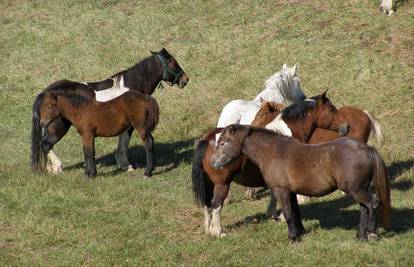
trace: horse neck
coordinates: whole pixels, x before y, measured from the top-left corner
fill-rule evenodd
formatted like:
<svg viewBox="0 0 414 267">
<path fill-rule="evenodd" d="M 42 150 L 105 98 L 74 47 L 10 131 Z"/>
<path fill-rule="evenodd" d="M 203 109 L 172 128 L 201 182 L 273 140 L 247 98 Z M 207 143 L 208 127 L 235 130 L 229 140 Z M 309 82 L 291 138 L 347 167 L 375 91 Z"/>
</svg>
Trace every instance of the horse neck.
<svg viewBox="0 0 414 267">
<path fill-rule="evenodd" d="M 310 139 L 312 135 L 316 128 L 317 117 L 316 117 L 314 112 L 310 112 L 310 116 L 306 116 L 304 120 L 298 119 L 300 120 L 290 121 L 285 121 L 292 133 L 292 137 L 298 140 L 303 143 L 307 143 Z"/>
<path fill-rule="evenodd" d="M 247 136 L 245 138 L 242 144 L 241 150 L 243 154 L 247 156 L 251 161 L 261 168 L 263 167 L 263 164 L 271 157 L 270 153 L 275 149 L 269 148 L 269 144 L 279 141 L 277 136 L 264 133 L 258 131 L 254 131 L 254 132 Z"/>
<path fill-rule="evenodd" d="M 145 59 L 141 62 L 137 64 L 123 73 L 124 80 L 125 86 L 132 90 L 136 90 L 148 95 L 152 94 L 162 80 L 162 67 L 160 63 L 156 60 L 154 56 Z"/>
<path fill-rule="evenodd" d="M 60 115 L 68 120 L 73 123 L 74 119 L 77 117 L 82 116 L 82 112 L 83 114 L 86 103 L 84 105 L 83 103 L 79 104 L 79 107 L 74 107 L 71 100 L 66 97 L 62 96 L 58 96 L 57 105 Z"/>
<path fill-rule="evenodd" d="M 273 101 L 277 103 L 291 104 L 291 102 L 288 102 L 286 96 L 283 91 L 283 80 L 277 77 L 279 75 L 274 75 L 266 81 L 265 85 L 265 89 L 258 94 L 255 98 L 254 100 L 259 102 L 261 98 L 267 101 Z"/>
</svg>

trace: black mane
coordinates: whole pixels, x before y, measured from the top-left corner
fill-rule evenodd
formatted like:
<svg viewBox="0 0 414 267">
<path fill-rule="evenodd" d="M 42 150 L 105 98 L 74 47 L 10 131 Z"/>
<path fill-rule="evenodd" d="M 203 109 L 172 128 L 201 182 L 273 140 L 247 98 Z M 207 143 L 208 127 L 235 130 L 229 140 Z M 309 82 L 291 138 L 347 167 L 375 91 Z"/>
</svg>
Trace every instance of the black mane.
<svg viewBox="0 0 414 267">
<path fill-rule="evenodd" d="M 62 92 L 55 93 L 56 96 L 61 96 L 66 98 L 69 100 L 70 100 L 72 106 L 76 108 L 79 108 L 83 106 L 91 103 L 92 101 L 91 99 L 81 95 L 75 93 L 65 92 L 64 91 Z"/>
<path fill-rule="evenodd" d="M 316 102 L 314 101 L 305 100 L 298 103 L 295 103 L 289 106 L 282 111 L 282 119 L 287 122 L 288 121 L 293 121 L 304 120 L 309 109 L 310 110 L 314 110 L 316 107 Z"/>
</svg>

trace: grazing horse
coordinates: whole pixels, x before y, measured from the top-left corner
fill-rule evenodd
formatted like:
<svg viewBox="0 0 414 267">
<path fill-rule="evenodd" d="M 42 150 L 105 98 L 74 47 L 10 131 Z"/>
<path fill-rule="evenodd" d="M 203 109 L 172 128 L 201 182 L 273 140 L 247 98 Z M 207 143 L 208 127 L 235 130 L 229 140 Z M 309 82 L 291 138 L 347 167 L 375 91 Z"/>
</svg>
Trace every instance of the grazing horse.
<svg viewBox="0 0 414 267">
<path fill-rule="evenodd" d="M 260 170 L 250 161 L 243 158 L 236 159 L 230 164 L 219 170 L 217 170 L 211 167 L 211 158 L 216 148 L 216 142 L 215 135 L 222 131 L 219 129 L 214 129 L 202 138 L 198 143 L 194 151 L 192 175 L 193 191 L 198 195 L 200 186 L 206 186 L 206 203 L 204 208 L 205 216 L 205 230 L 212 235 L 217 236 L 221 236 L 222 232 L 220 222 L 220 210 L 212 209 L 210 204 L 212 192 L 216 190 L 215 184 L 225 183 L 232 180 L 243 185 L 251 183 L 251 186 L 257 186 L 262 179 Z M 326 98 L 322 97 L 315 101 L 304 101 L 291 105 L 282 111 L 284 104 L 271 105 L 267 102 L 262 104 L 262 109 L 279 115 L 283 120 L 279 120 L 275 123 L 264 120 L 255 122 L 255 125 L 263 127 L 291 136 L 291 132 L 284 120 L 296 127 L 294 132 L 298 138 L 304 138 L 312 135 L 312 129 L 319 127 L 326 127 L 330 124 L 330 120 L 332 115 L 332 107 L 330 102 L 326 101 Z M 269 204 L 268 214 L 273 217 L 277 217 L 275 208 L 276 204 Z M 264 182 L 259 186 L 265 186 Z"/>
<path fill-rule="evenodd" d="M 107 102 L 99 102 L 94 99 L 85 97 L 77 94 L 64 92 L 60 93 L 56 93 L 52 91 L 47 91 L 41 94 L 43 99 L 42 103 L 39 108 L 40 124 L 45 129 L 58 118 L 64 118 L 74 125 L 77 131 L 82 137 L 83 148 L 85 160 L 85 175 L 89 177 L 96 177 L 95 151 L 94 137 L 109 137 L 116 136 L 127 130 L 132 133 L 135 128 L 144 145 L 146 154 L 146 168 L 144 174 L 145 177 L 149 177 L 154 167 L 154 146 L 151 134 L 158 122 L 159 116 L 159 108 L 155 99 L 149 96 L 136 91 L 128 91 L 116 98 Z"/>
<path fill-rule="evenodd" d="M 221 113 L 217 124 L 217 128 L 224 127 L 234 123 L 241 124 L 250 125 L 260 107 L 261 99 L 268 101 L 274 101 L 278 103 L 282 103 L 287 105 L 298 102 L 306 98 L 306 97 L 302 90 L 299 78 L 297 74 L 297 68 L 295 64 L 291 69 L 285 63 L 281 69 L 265 81 L 265 89 L 256 96 L 254 100 L 250 101 L 242 100 L 240 99 L 234 100 L 225 105 Z"/>
<path fill-rule="evenodd" d="M 45 156 L 47 156 L 51 162 L 51 172 L 58 173 L 62 171 L 62 164 L 59 159 L 52 150 L 53 146 L 67 133 L 71 125 L 69 121 L 63 118 L 58 118 L 48 125 L 42 136 L 39 124 L 41 117 L 39 113 L 39 108 L 42 104 L 43 97 L 43 93 L 50 91 L 58 93 L 65 92 L 76 94 L 101 102 L 106 102 L 130 90 L 141 92 L 150 96 L 163 80 L 172 86 L 176 84 L 180 88 L 184 88 L 188 82 L 188 77 L 174 58 L 164 48 L 158 52 L 152 52 L 151 56 L 144 59 L 135 65 L 127 69 L 120 72 L 105 80 L 97 82 L 87 82 L 87 83 L 64 80 L 57 81 L 53 83 L 46 88 L 37 96 L 33 105 L 32 124 L 31 151 L 31 165 L 34 170 L 43 170 L 46 162 Z M 131 138 L 132 130 L 124 132 L 120 135 L 116 154 L 116 159 L 118 166 L 125 170 L 132 169 L 127 156 L 128 145 Z"/>
<path fill-rule="evenodd" d="M 260 168 L 264 182 L 271 190 L 274 196 L 281 202 L 283 214 L 288 226 L 288 238 L 293 241 L 299 241 L 301 236 L 305 231 L 295 193 L 316 197 L 324 196 L 338 189 L 348 194 L 360 204 L 360 222 L 356 237 L 362 240 L 378 240 L 378 206 L 381 213 L 384 226 L 389 227 L 390 205 L 390 189 L 386 166 L 382 158 L 374 148 L 350 138 L 341 138 L 334 141 L 316 145 L 308 145 L 269 130 L 240 125 L 230 125 L 223 130 L 211 160 L 212 167 L 218 170 L 244 155 Z M 210 204 L 212 209 L 219 209 L 227 195 L 231 180 L 220 183 L 214 184 L 214 191 Z M 196 194 L 197 199 L 200 204 L 206 204 L 205 194 Z M 372 183 L 376 194 L 371 193 Z M 198 190 L 204 190 L 201 186 Z"/>
</svg>

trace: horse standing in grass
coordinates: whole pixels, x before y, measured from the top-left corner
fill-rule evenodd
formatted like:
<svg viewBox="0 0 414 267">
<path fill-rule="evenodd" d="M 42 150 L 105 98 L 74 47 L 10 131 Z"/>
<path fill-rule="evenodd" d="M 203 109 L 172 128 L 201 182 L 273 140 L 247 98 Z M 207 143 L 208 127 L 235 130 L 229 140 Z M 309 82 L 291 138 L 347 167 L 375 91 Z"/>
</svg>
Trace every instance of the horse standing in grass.
<svg viewBox="0 0 414 267">
<path fill-rule="evenodd" d="M 154 98 L 136 91 L 129 91 L 110 101 L 102 103 L 90 98 L 71 93 L 55 93 L 52 91 L 48 91 L 41 94 L 43 99 L 39 108 L 40 124 L 45 129 L 58 118 L 64 118 L 74 125 L 77 131 L 82 137 L 83 148 L 85 160 L 85 175 L 89 177 L 96 177 L 95 151 L 94 137 L 109 137 L 116 136 L 127 130 L 130 134 L 135 129 L 144 145 L 146 153 L 146 168 L 144 174 L 145 177 L 150 177 L 154 167 L 154 144 L 151 134 L 158 122 L 159 116 L 159 108 L 157 103 Z"/>
<path fill-rule="evenodd" d="M 211 158 L 216 148 L 216 142 L 215 135 L 221 132 L 220 128 L 211 131 L 199 141 L 195 149 L 194 153 L 192 175 L 193 190 L 196 194 L 200 187 L 205 187 L 205 231 L 215 236 L 222 236 L 220 220 L 220 214 L 221 206 L 216 209 L 212 209 L 210 202 L 214 191 L 220 189 L 215 187 L 216 184 L 225 184 L 234 181 L 243 185 L 252 184 L 249 186 L 265 186 L 260 169 L 250 161 L 242 157 L 235 160 L 218 171 L 210 166 Z M 311 136 L 313 130 L 317 127 L 328 127 L 332 119 L 332 104 L 322 96 L 318 101 L 303 101 L 292 105 L 282 111 L 284 104 L 278 104 L 272 105 L 268 102 L 263 103 L 261 109 L 264 112 L 261 117 L 266 117 L 264 113 L 279 114 L 277 123 L 270 120 L 262 120 L 254 122 L 255 126 L 265 127 L 286 135 L 292 136 L 292 132 L 286 123 L 282 118 L 296 126 L 294 133 L 298 138 Z M 273 217 L 277 217 L 275 208 L 276 204 L 269 204 L 268 214 Z"/>
<path fill-rule="evenodd" d="M 317 145 L 307 145 L 272 131 L 240 125 L 231 125 L 224 129 L 218 141 L 217 148 L 212 157 L 211 166 L 218 170 L 244 155 L 260 168 L 265 183 L 282 205 L 282 210 L 288 226 L 288 238 L 293 241 L 299 241 L 301 236 L 305 231 L 295 193 L 317 197 L 326 195 L 338 189 L 348 194 L 360 203 L 360 221 L 356 237 L 362 240 L 378 240 L 378 206 L 381 213 L 384 226 L 389 227 L 390 205 L 390 189 L 386 166 L 380 155 L 374 148 L 353 139 L 345 138 Z M 214 209 L 221 207 L 227 195 L 231 181 L 219 184 L 214 184 L 214 191 L 210 205 Z M 196 200 L 202 205 L 206 205 L 205 187 L 200 186 L 195 189 Z M 370 192 L 373 185 L 375 194 Z"/>
<path fill-rule="evenodd" d="M 299 77 L 298 77 L 296 64 L 290 69 L 285 63 L 281 70 L 277 72 L 265 81 L 265 89 L 256 96 L 254 100 L 250 101 L 242 100 L 240 99 L 234 100 L 225 105 L 221 113 L 217 124 L 217 128 L 221 128 L 235 123 L 239 124 L 250 125 L 260 107 L 261 99 L 268 101 L 272 101 L 288 105 L 299 102 L 306 98 L 306 97 L 302 90 Z"/>
<path fill-rule="evenodd" d="M 129 91 L 137 91 L 150 96 L 163 80 L 172 86 L 176 85 L 180 88 L 184 88 L 188 82 L 189 79 L 174 57 L 169 54 L 167 50 L 163 48 L 160 52 L 152 52 L 151 56 L 144 59 L 130 68 L 120 72 L 107 79 L 97 82 L 78 82 L 66 80 L 62 80 L 55 82 L 47 87 L 37 96 L 33 105 L 32 122 L 31 155 L 31 165 L 34 170 L 44 170 L 47 159 L 51 162 L 51 166 L 47 165 L 46 168 L 55 173 L 61 172 L 63 167 L 61 161 L 55 154 L 52 149 L 55 144 L 67 133 L 72 123 L 65 118 L 58 118 L 48 125 L 47 129 L 42 133 L 40 127 L 40 120 L 42 119 L 39 113 L 39 108 L 43 103 L 43 93 L 48 92 L 62 93 L 63 92 L 82 95 L 81 96 L 101 102 L 109 101 Z M 118 166 L 125 170 L 129 170 L 133 169 L 128 160 L 127 152 L 133 129 L 123 132 L 119 137 L 117 150 L 115 155 Z M 152 139 L 152 136 L 147 137 Z"/>
</svg>

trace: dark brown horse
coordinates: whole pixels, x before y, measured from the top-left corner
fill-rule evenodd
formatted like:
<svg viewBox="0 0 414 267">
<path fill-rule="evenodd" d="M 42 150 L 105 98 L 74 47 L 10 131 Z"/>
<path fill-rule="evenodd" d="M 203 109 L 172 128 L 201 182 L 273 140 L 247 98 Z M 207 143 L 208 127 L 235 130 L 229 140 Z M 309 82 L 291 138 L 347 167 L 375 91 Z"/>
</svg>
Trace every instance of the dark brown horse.
<svg viewBox="0 0 414 267">
<path fill-rule="evenodd" d="M 248 160 L 240 158 L 232 162 L 224 168 L 217 170 L 211 167 L 211 157 L 216 148 L 216 134 L 220 133 L 220 129 L 214 129 L 203 137 L 198 143 L 194 151 L 192 175 L 193 189 L 199 201 L 205 205 L 205 228 L 206 232 L 216 236 L 220 236 L 222 231 L 219 221 L 219 212 L 210 208 L 213 191 L 220 190 L 213 185 L 230 183 L 234 178 L 234 181 L 243 185 L 251 183 L 253 186 L 261 182 L 261 186 L 265 186 L 262 176 L 258 167 Z M 317 101 L 303 101 L 292 105 L 282 111 L 284 105 L 271 105 L 267 103 L 262 104 L 262 109 L 274 114 L 278 114 L 281 118 L 275 123 L 266 125 L 267 121 L 258 121 L 254 124 L 261 127 L 268 126 L 273 130 L 281 132 L 290 135 L 295 134 L 294 136 L 301 140 L 307 140 L 312 134 L 313 130 L 317 127 L 326 127 L 330 125 L 333 111 L 331 103 L 322 97 Z M 268 213 L 272 218 L 276 216 L 275 204 L 270 203 Z M 206 186 L 205 195 L 200 195 L 199 187 Z M 293 132 L 290 131 L 286 122 L 290 123 L 295 126 Z M 284 132 L 287 128 L 288 132 Z"/>
<path fill-rule="evenodd" d="M 109 137 L 116 136 L 127 130 L 132 133 L 133 129 L 137 130 L 138 135 L 143 142 L 146 153 L 146 168 L 143 176 L 149 177 L 154 167 L 154 146 L 151 134 L 158 122 L 159 114 L 159 108 L 157 103 L 154 98 L 136 91 L 129 91 L 110 101 L 101 103 L 93 99 L 72 93 L 47 91 L 43 93 L 43 103 L 39 106 L 40 124 L 43 128 L 47 128 L 51 124 L 57 119 L 63 118 L 73 124 L 82 138 L 85 161 L 85 174 L 89 177 L 96 176 L 95 154 L 94 137 Z"/>
<path fill-rule="evenodd" d="M 42 135 L 39 123 L 41 119 L 39 112 L 39 108 L 43 100 L 43 93 L 50 91 L 57 93 L 65 92 L 79 95 L 102 102 L 108 101 L 130 90 L 140 92 L 147 95 L 151 95 L 158 86 L 164 81 L 172 86 L 176 85 L 180 88 L 184 88 L 188 82 L 188 77 L 173 56 L 171 56 L 165 48 L 158 52 L 152 52 L 151 56 L 144 59 L 135 65 L 114 75 L 107 79 L 97 82 L 78 82 L 66 80 L 61 80 L 53 83 L 46 88 L 37 96 L 33 105 L 32 124 L 31 155 L 31 165 L 34 170 L 41 170 L 45 169 L 46 159 L 46 154 L 51 162 L 51 171 L 58 173 L 62 170 L 62 164 L 51 148 L 67 133 L 72 123 L 64 118 L 58 118 L 48 125 L 47 129 Z M 116 159 L 118 166 L 125 170 L 133 168 L 129 162 L 127 155 L 128 146 L 133 130 L 124 131 L 119 137 L 118 146 L 116 153 Z"/>
<path fill-rule="evenodd" d="M 362 240 L 378 238 L 378 206 L 381 213 L 384 226 L 389 227 L 390 205 L 390 189 L 386 166 L 381 157 L 375 149 L 361 142 L 348 138 L 341 138 L 337 140 L 317 145 L 308 145 L 268 130 L 239 125 L 230 125 L 224 129 L 218 141 L 217 148 L 212 157 L 211 164 L 215 169 L 221 169 L 242 155 L 246 156 L 259 167 L 262 173 L 264 182 L 280 202 L 285 219 L 288 225 L 288 238 L 293 241 L 299 241 L 301 235 L 305 232 L 301 219 L 296 193 L 316 197 L 324 196 L 338 189 L 348 194 L 360 203 L 360 220 L 357 237 Z M 227 195 L 231 181 L 227 181 L 227 183 L 214 185 L 214 192 L 211 202 L 211 209 L 217 209 L 222 206 L 223 202 Z M 373 185 L 375 194 L 370 192 Z"/>
</svg>

